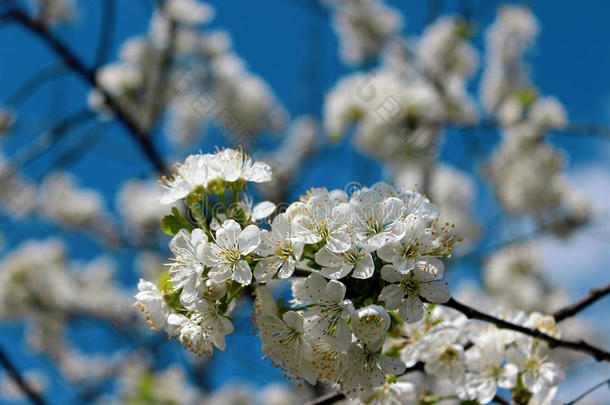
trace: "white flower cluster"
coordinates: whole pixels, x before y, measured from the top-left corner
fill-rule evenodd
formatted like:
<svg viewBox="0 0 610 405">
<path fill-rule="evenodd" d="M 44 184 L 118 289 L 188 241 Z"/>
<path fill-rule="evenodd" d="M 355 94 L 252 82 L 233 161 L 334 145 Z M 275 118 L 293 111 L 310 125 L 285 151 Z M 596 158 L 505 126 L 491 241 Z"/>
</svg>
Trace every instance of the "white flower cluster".
<svg viewBox="0 0 610 405">
<path fill-rule="evenodd" d="M 538 22 L 528 8 L 520 6 L 508 5 L 500 8 L 496 21 L 491 25 L 486 34 L 486 67 L 481 84 L 481 97 L 484 107 L 489 111 L 496 111 L 514 92 L 527 90 L 530 85 L 528 79 L 528 70 L 521 60 L 524 54 L 534 42 L 539 30 Z"/>
<path fill-rule="evenodd" d="M 259 77 L 248 71 L 244 63 L 232 50 L 230 36 L 224 31 L 200 29 L 214 18 L 214 8 L 197 0 L 170 0 L 152 17 L 148 35 L 129 39 L 121 47 L 120 60 L 99 68 L 96 78 L 99 84 L 146 128 L 160 121 L 164 111 L 169 111 L 168 132 L 171 142 L 178 146 L 192 146 L 204 131 L 206 124 L 213 123 L 234 136 L 240 142 L 245 144 L 260 132 L 282 130 L 285 121 L 284 112 L 266 83 Z M 89 105 L 103 117 L 111 115 L 100 92 L 92 91 L 89 96 Z M 173 53 L 175 57 L 167 61 L 167 53 Z"/>
<path fill-rule="evenodd" d="M 126 232 L 136 242 L 141 242 L 154 241 L 159 232 L 159 219 L 164 215 L 169 213 L 169 209 L 167 205 L 161 204 L 158 200 L 162 193 L 157 183 L 151 180 L 129 180 L 122 185 L 116 200 L 116 206 L 121 215 Z"/>
<path fill-rule="evenodd" d="M 334 8 L 334 16 L 333 20 L 334 28 L 340 40 L 340 52 L 344 61 L 350 64 L 361 64 L 377 56 L 387 41 L 398 33 L 402 27 L 402 16 L 394 9 L 388 6 L 381 0 L 326 0 L 326 2 Z"/>
<path fill-rule="evenodd" d="M 545 342 L 494 327 L 470 322 L 462 315 L 443 307 L 429 306 L 429 313 L 425 318 L 414 324 L 398 324 L 393 330 L 383 349 L 401 359 L 407 367 L 421 367 L 425 373 L 423 381 L 418 381 L 408 374 L 398 377 L 395 390 L 388 390 L 388 385 L 376 388 L 370 397 L 364 397 L 362 402 L 375 404 L 392 403 L 402 397 L 404 402 L 395 403 L 416 403 L 427 398 L 456 396 L 463 401 L 471 400 L 482 404 L 491 402 L 499 387 L 511 389 L 514 397 L 519 399 L 518 403 L 539 404 L 549 404 L 564 376 L 563 370 L 548 358 L 550 350 Z M 536 327 L 554 336 L 559 336 L 554 320 L 550 317 L 534 313 L 528 316 L 521 312 L 499 313 L 503 318 L 528 327 Z"/>
<path fill-rule="evenodd" d="M 439 223 L 449 222 L 455 226 L 455 233 L 463 240 L 456 247 L 455 251 L 458 255 L 468 250 L 479 235 L 479 229 L 473 218 L 472 208 L 474 203 L 473 198 L 476 194 L 474 179 L 467 173 L 446 165 L 438 164 L 433 168 L 429 181 L 429 192 L 430 198 L 440 210 Z M 410 164 L 404 164 L 394 169 L 394 184 L 423 184 L 424 178 L 422 167 Z"/>
<path fill-rule="evenodd" d="M 194 405 L 293 405 L 312 394 L 304 389 L 295 389 L 286 384 L 269 384 L 256 391 L 250 386 L 234 381 L 220 388 L 203 392 L 189 377 L 183 368 L 175 364 L 160 370 L 153 367 L 144 355 L 140 351 L 126 358 L 122 358 L 115 371 L 118 376 L 118 383 L 115 391 L 106 393 L 94 404 L 99 405 L 121 405 L 127 403 L 136 405 L 155 404 Z"/>
<path fill-rule="evenodd" d="M 567 297 L 564 291 L 556 287 L 551 286 L 544 276 L 541 253 L 534 242 L 530 242 L 507 247 L 496 252 L 490 256 L 484 267 L 483 280 L 487 291 L 494 296 L 496 302 L 506 305 L 513 303 L 519 303 L 519 308 L 527 310 L 550 311 L 567 304 Z"/>
<path fill-rule="evenodd" d="M 130 298 L 127 292 L 117 287 L 114 278 L 114 263 L 103 256 L 85 264 L 68 261 L 65 245 L 60 240 L 40 240 L 28 240 L 7 254 L 0 263 L 0 320 L 27 320 L 28 331 L 27 335 L 28 345 L 38 351 L 42 351 L 55 360 L 66 377 L 75 380 L 86 378 L 89 374 L 82 373 L 83 369 L 100 371 L 101 367 L 90 367 L 95 358 L 91 356 L 78 356 L 69 345 L 64 332 L 71 321 L 79 317 L 105 320 L 118 325 L 127 325 L 133 317 L 123 309 L 129 305 Z M 78 371 L 72 373 L 75 364 L 79 364 Z"/>
<path fill-rule="evenodd" d="M 192 155 L 175 168 L 175 176 L 162 182 L 166 192 L 160 199 L 167 204 L 182 199 L 190 209 L 192 222 L 177 212 L 163 218 L 162 227 L 175 235 L 169 245 L 173 255 L 169 268 L 157 283 L 140 280 L 135 304 L 144 311 L 153 330 L 164 329 L 197 354 L 212 353 L 215 348 L 225 350 L 225 337 L 234 330 L 230 315 L 243 288 L 250 287 L 255 293 L 255 326 L 262 343 L 262 352 L 291 379 L 325 383 L 339 390 L 356 403 L 402 403 L 440 394 L 434 384 L 411 381 L 408 370 L 422 370 L 426 379 L 442 382 L 444 391 L 465 401 L 490 402 L 499 387 L 511 389 L 512 395 L 531 405 L 549 404 L 564 373 L 550 357 L 547 343 L 490 325 L 473 322 L 453 310 L 437 305 L 450 301 L 450 291 L 442 279 L 445 268 L 441 259 L 449 256 L 457 240 L 450 223 L 439 224 L 439 210 L 424 197 L 414 191 L 398 190 L 383 182 L 359 189 L 349 195 L 341 190 L 313 189 L 263 227 L 256 222 L 272 213 L 274 206 L 264 202 L 252 208 L 248 197 L 240 198 L 248 183 L 270 181 L 270 166 L 253 160 L 242 152 L 225 148 L 213 154 Z M 559 337 L 553 317 L 532 313 L 496 311 L 499 318 Z M 276 301 L 265 284 L 272 280 L 290 278 L 293 298 L 288 305 L 281 299 Z"/>
<path fill-rule="evenodd" d="M 500 202 L 508 212 L 515 215 L 529 214 L 539 217 L 546 211 L 553 211 L 560 220 L 554 230 L 561 235 L 569 232 L 589 219 L 591 211 L 586 201 L 575 192 L 561 173 L 564 163 L 562 153 L 544 139 L 548 131 L 564 128 L 567 124 L 567 114 L 559 101 L 552 97 L 540 97 L 530 82 L 527 67 L 522 60 L 523 54 L 532 43 L 538 32 L 537 22 L 528 9 L 515 6 L 507 6 L 500 10 L 497 20 L 489 29 L 487 35 L 487 64 L 482 84 L 482 97 L 485 107 L 494 114 L 503 131 L 502 141 L 492 156 L 488 169 L 489 174 L 494 183 L 496 194 Z"/>
<path fill-rule="evenodd" d="M 376 377 L 371 381 L 366 374 L 341 375 L 340 383 L 346 392 L 383 384 L 386 372 L 396 373 L 402 367 L 400 362 L 375 353 L 381 348 L 394 316 L 409 322 L 419 321 L 424 315 L 424 302 L 446 302 L 450 293 L 442 278 L 444 267 L 439 258 L 448 256 L 456 241 L 449 224 L 438 224 L 438 210 L 425 198 L 413 191 L 399 191 L 384 182 L 360 189 L 349 196 L 341 190 L 313 189 L 270 222 L 270 229 L 261 229 L 255 221 L 270 214 L 274 207 L 269 203 L 261 203 L 252 209 L 238 197 L 249 182 L 265 182 L 271 179 L 270 167 L 263 163 L 254 162 L 240 151 L 225 148 L 214 154 L 190 155 L 182 165 L 177 165 L 175 178 L 164 180 L 165 193 L 160 200 L 166 204 L 184 198 L 197 222 L 197 229 L 184 218 L 173 216 L 164 218 L 164 223 L 177 222 L 182 224 L 169 245 L 174 255 L 166 276 L 156 285 L 143 279 L 138 286 L 137 303 L 145 312 L 153 329 L 165 329 L 198 353 L 211 353 L 214 347 L 224 349 L 226 335 L 234 330 L 228 315 L 240 290 L 254 282 L 261 284 L 275 278 L 285 279 L 292 276 L 297 268 L 311 275 L 294 283 L 294 299 L 308 310 L 304 313 L 278 306 L 263 287 L 257 290 L 258 325 L 264 351 L 293 375 L 312 381 L 319 379 L 329 381 L 322 368 L 314 370 L 310 356 L 318 343 L 328 349 L 353 352 Z M 212 210 L 211 197 L 217 197 L 222 205 Z M 225 201 L 225 192 L 234 196 L 230 208 Z"/>
<path fill-rule="evenodd" d="M 101 236 L 111 244 L 116 243 L 117 231 L 111 215 L 106 208 L 103 196 L 97 190 L 78 187 L 76 179 L 67 172 L 54 172 L 45 177 L 38 191 L 37 201 L 41 214 L 67 228 L 91 231 Z"/>
<path fill-rule="evenodd" d="M 448 123 L 471 123 L 476 121 L 477 115 L 474 103 L 466 91 L 466 79 L 473 73 L 477 63 L 477 54 L 467 41 L 470 29 L 468 24 L 457 18 L 443 18 L 431 25 L 418 42 L 410 42 L 397 38 L 390 42 L 384 50 L 384 66 L 367 74 L 357 73 L 342 79 L 326 96 L 324 111 L 324 122 L 326 131 L 331 139 L 337 140 L 344 136 L 352 123 L 358 123 L 355 139 L 356 145 L 365 152 L 378 158 L 392 166 L 407 159 L 424 162 L 434 155 L 442 126 Z"/>
</svg>

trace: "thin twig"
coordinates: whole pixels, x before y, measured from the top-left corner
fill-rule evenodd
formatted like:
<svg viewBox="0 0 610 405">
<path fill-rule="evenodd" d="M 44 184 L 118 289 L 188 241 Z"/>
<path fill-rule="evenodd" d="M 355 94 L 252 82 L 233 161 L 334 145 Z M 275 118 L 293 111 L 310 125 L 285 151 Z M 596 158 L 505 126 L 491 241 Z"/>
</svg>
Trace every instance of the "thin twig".
<svg viewBox="0 0 610 405">
<path fill-rule="evenodd" d="M 575 315 L 586 308 L 605 296 L 610 294 L 610 283 L 602 287 L 591 289 L 587 296 L 557 311 L 552 314 L 556 321 L 559 322 L 565 319 Z"/>
<path fill-rule="evenodd" d="M 554 134 L 571 136 L 573 135 L 578 136 L 585 135 L 610 139 L 610 128 L 596 123 L 570 123 L 563 128 L 551 129 L 548 131 Z M 452 129 L 463 131 L 499 131 L 503 129 L 500 124 L 494 120 L 486 119 L 473 124 L 447 124 L 446 127 Z M 426 124 L 432 125 L 435 123 L 427 123 Z"/>
<path fill-rule="evenodd" d="M 586 391 L 573 400 L 565 404 L 566 405 L 572 405 L 574 404 L 597 389 L 605 385 L 608 385 L 609 390 L 610 388 L 610 378 L 609 378 L 597 384 Z"/>
<path fill-rule="evenodd" d="M 9 358 L 4 351 L 0 347 L 0 363 L 6 370 L 9 375 L 16 384 L 28 398 L 32 403 L 39 405 L 45 405 L 46 403 L 44 399 L 37 393 L 35 389 L 31 387 L 29 383 L 23 378 L 19 371 Z"/>
<path fill-rule="evenodd" d="M 97 83 L 95 70 L 90 69 L 57 37 L 51 32 L 41 23 L 32 19 L 26 14 L 20 10 L 15 8 L 8 8 L 7 15 L 11 21 L 15 21 L 42 40 L 48 46 L 63 60 L 64 64 L 76 73 L 92 87 L 96 89 L 103 97 L 106 104 L 113 112 L 117 119 L 128 131 L 128 132 L 137 143 L 143 153 L 151 162 L 160 173 L 168 173 L 168 169 L 161 156 L 155 148 L 151 140 L 148 132 L 142 128 L 138 123 L 112 95 L 102 86 Z"/>
<path fill-rule="evenodd" d="M 94 117 L 94 113 L 86 108 L 69 115 L 56 123 L 47 131 L 31 144 L 24 148 L 18 151 L 10 162 L 10 169 L 5 174 L 4 178 L 0 180 L 0 184 L 7 180 L 19 170 L 36 158 L 48 150 L 64 135 L 70 131 L 86 123 Z"/>
<path fill-rule="evenodd" d="M 101 21 L 100 32 L 94 65 L 94 69 L 105 63 L 108 57 L 114 35 L 115 16 L 116 4 L 116 0 L 103 0 L 102 10 L 103 16 Z"/>
<path fill-rule="evenodd" d="M 12 107 L 22 103 L 40 87 L 49 81 L 59 77 L 69 71 L 65 68 L 62 63 L 55 63 L 43 67 L 36 71 L 19 86 L 13 93 L 6 97 L 3 103 L 5 105 L 12 106 Z"/>
<path fill-rule="evenodd" d="M 551 348 L 560 347 L 589 354 L 598 361 L 603 361 L 610 362 L 610 353 L 599 348 L 593 346 L 581 340 L 577 342 L 558 339 L 551 336 L 537 329 L 532 329 L 506 321 L 488 314 L 486 314 L 459 302 L 452 298 L 448 302 L 443 305 L 461 312 L 469 318 L 480 320 L 494 324 L 500 328 L 511 330 L 542 340 L 548 343 Z"/>
</svg>

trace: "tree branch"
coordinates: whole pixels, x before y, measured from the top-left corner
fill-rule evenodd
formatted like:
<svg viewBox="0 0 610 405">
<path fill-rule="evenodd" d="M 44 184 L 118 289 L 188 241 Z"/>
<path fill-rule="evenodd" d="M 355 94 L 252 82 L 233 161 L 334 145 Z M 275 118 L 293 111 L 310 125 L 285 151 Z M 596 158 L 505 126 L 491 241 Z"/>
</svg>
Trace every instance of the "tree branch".
<svg viewBox="0 0 610 405">
<path fill-rule="evenodd" d="M 506 400 L 500 396 L 496 394 L 492 400 L 492 402 L 494 402 L 503 405 L 511 405 L 509 401 Z"/>
<path fill-rule="evenodd" d="M 555 318 L 556 322 L 558 322 L 575 315 L 586 308 L 605 296 L 610 294 L 610 283 L 602 287 L 591 289 L 587 296 L 555 312 L 551 315 Z"/>
<path fill-rule="evenodd" d="M 168 169 L 162 158 L 153 145 L 148 132 L 142 128 L 139 124 L 109 92 L 97 83 L 95 70 L 89 68 L 58 38 L 43 25 L 39 22 L 34 20 L 22 11 L 15 8 L 10 8 L 5 12 L 9 19 L 18 23 L 43 41 L 47 46 L 51 48 L 56 55 L 61 58 L 65 65 L 71 69 L 92 87 L 96 89 L 103 97 L 106 104 L 113 112 L 118 120 L 129 132 L 132 137 L 137 143 L 143 153 L 151 162 L 160 173 L 168 173 Z"/>
<path fill-rule="evenodd" d="M 10 377 L 22 391 L 32 403 L 39 405 L 45 405 L 46 403 L 42 397 L 37 393 L 21 375 L 19 371 L 9 358 L 4 351 L 0 347 L 0 363 L 6 370 Z"/>
<path fill-rule="evenodd" d="M 459 302 L 452 298 L 448 302 L 441 305 L 457 310 L 471 319 L 476 319 L 494 324 L 500 328 L 511 330 L 545 341 L 551 348 L 560 347 L 589 354 L 598 361 L 603 361 L 610 362 L 610 353 L 589 344 L 581 340 L 577 342 L 558 339 L 551 336 L 537 329 L 532 329 L 506 321 L 488 314 L 486 314 Z"/>
</svg>

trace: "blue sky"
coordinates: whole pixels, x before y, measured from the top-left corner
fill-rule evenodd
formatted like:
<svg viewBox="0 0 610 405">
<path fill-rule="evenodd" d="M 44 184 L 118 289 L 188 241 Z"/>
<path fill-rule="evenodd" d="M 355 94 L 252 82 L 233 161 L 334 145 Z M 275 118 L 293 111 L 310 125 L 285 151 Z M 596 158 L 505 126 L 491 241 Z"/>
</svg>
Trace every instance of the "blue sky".
<svg viewBox="0 0 610 405">
<path fill-rule="evenodd" d="M 338 44 L 326 14 L 313 12 L 305 0 L 269 0 L 259 1 L 215 0 L 210 2 L 217 10 L 212 27 L 225 29 L 231 33 L 235 50 L 247 63 L 249 69 L 263 77 L 292 116 L 308 113 L 320 116 L 324 94 L 340 76 L 353 70 L 343 65 L 338 56 Z M 610 49 L 608 21 L 610 2 L 592 0 L 580 3 L 552 1 L 528 2 L 541 24 L 541 34 L 530 56 L 533 80 L 543 93 L 558 97 L 566 107 L 571 122 L 610 124 Z M 101 190 L 112 209 L 116 192 L 125 178 L 150 174 L 152 170 L 120 126 L 113 124 L 88 155 L 69 168 L 85 186 Z M 22 107 L 18 129 L 0 148 L 9 156 L 33 139 L 53 121 L 83 107 L 88 89 L 79 78 L 67 76 L 46 86 Z M 569 174 L 585 191 L 595 194 L 596 203 L 609 212 L 610 188 L 610 141 L 555 134 L 550 139 L 565 150 L 569 157 Z M 295 197 L 311 186 L 341 187 L 350 180 L 370 184 L 384 176 L 379 166 L 354 151 L 345 143 L 330 147 L 307 166 L 291 196 Z M 40 41 L 16 26 L 0 27 L 0 103 L 30 74 L 55 60 Z M 588 268 L 598 266 L 585 280 L 574 277 L 566 270 L 551 276 L 567 282 L 574 297 L 585 292 L 589 285 L 599 284 L 608 278 L 603 266 L 610 258 L 606 250 L 610 234 L 606 225 L 605 232 L 590 237 L 602 242 L 594 250 L 585 242 L 571 248 L 549 241 L 549 252 L 576 250 L 587 247 Z M 216 365 L 229 363 L 237 366 L 224 371 L 238 378 L 252 375 L 246 368 L 253 363 L 261 373 L 255 373 L 258 383 L 280 376 L 267 365 L 258 362 L 259 352 L 249 350 L 259 343 L 247 334 L 237 334 L 229 339 L 229 347 L 237 345 L 241 348 L 217 355 L 211 361 Z M 83 59 L 92 62 L 100 24 L 99 2 L 79 1 L 82 10 L 80 20 L 70 27 L 61 27 L 58 32 Z M 115 58 L 120 45 L 126 38 L 146 32 L 150 11 L 146 1 L 120 1 L 119 5 L 111 59 Z M 21 222 L 2 220 L 2 230 L 7 236 L 7 249 L 30 237 L 41 238 L 58 233 L 56 228 L 36 220 Z M 406 22 L 404 32 L 409 35 L 420 34 L 426 19 L 425 2 L 395 1 L 387 2 L 403 11 Z M 21 335 L 21 327 L 0 327 L 0 344 L 11 347 L 21 366 L 45 365 L 42 358 L 23 353 L 13 339 Z M 475 43 L 480 49 L 484 29 L 494 18 L 497 1 L 477 0 L 473 15 L 478 22 Z M 99 252 L 99 245 L 75 234 L 59 233 L 68 241 L 71 257 L 87 260 Z M 42 176 L 61 146 L 27 166 L 25 173 L 33 177 Z M 135 287 L 135 276 L 129 272 L 130 259 L 120 258 L 127 275 L 121 277 L 126 284 Z M 54 386 L 49 397 L 59 402 L 67 393 L 61 386 Z M 313 86 L 302 85 L 308 69 L 315 69 L 317 78 Z M 455 148 L 446 148 L 441 157 L 448 162 L 455 161 Z M 212 375 L 212 385 L 225 383 L 229 378 L 223 373 Z M 455 12 L 458 1 L 445 1 L 445 12 Z M 565 268 L 565 259 L 551 261 L 551 267 Z M 74 141 L 84 134 L 80 131 L 68 136 L 66 141 Z M 154 139 L 164 151 L 164 142 L 159 131 Z M 94 338 L 103 341 L 103 335 L 93 331 Z M 76 331 L 76 336 L 87 335 L 88 331 Z M 168 353 L 175 353 L 177 345 L 168 348 Z M 478 84 L 476 79 L 471 88 L 476 91 Z M 209 141 L 202 148 L 213 148 Z M 486 212 L 476 212 L 484 219 Z"/>
</svg>

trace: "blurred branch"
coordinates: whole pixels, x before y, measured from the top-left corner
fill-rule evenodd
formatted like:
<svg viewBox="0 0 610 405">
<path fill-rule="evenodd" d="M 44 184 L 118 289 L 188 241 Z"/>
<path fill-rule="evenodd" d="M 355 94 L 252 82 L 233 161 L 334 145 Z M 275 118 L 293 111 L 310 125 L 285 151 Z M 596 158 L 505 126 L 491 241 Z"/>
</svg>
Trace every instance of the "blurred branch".
<svg viewBox="0 0 610 405">
<path fill-rule="evenodd" d="M 94 146 L 100 141 L 105 134 L 106 129 L 95 128 L 87 133 L 81 138 L 58 156 L 57 156 L 49 166 L 36 180 L 40 181 L 42 176 L 43 176 L 48 172 L 60 168 L 62 169 L 72 164 L 77 161 L 88 152 L 92 151 Z"/>
<path fill-rule="evenodd" d="M 113 41 L 114 35 L 116 0 L 103 0 L 103 15 L 100 28 L 101 29 L 94 64 L 94 69 L 105 63 L 108 57 L 111 46 Z"/>
<path fill-rule="evenodd" d="M 597 384 L 573 400 L 563 405 L 572 405 L 579 401 L 597 389 L 605 385 L 607 385 L 610 390 L 610 378 L 608 379 L 603 381 Z"/>
<path fill-rule="evenodd" d="M 426 24 L 429 24 L 436 20 L 442 12 L 444 5 L 444 0 L 427 0 Z"/>
<path fill-rule="evenodd" d="M 586 308 L 605 296 L 610 294 L 610 283 L 602 287 L 591 289 L 587 296 L 553 313 L 552 315 L 555 319 L 557 323 L 558 322 L 575 315 Z"/>
<path fill-rule="evenodd" d="M 610 139 L 610 128 L 596 123 L 571 123 L 560 129 L 555 129 L 549 130 L 550 133 L 569 136 L 580 136 L 584 135 L 604 138 L 605 139 Z M 474 124 L 447 124 L 445 127 L 462 131 L 501 131 L 502 129 L 501 125 L 494 120 L 482 120 Z M 436 124 L 432 122 L 427 124 Z"/>
<path fill-rule="evenodd" d="M 175 44 L 176 31 L 177 25 L 175 21 L 170 17 L 166 16 L 169 22 L 168 31 L 168 37 L 166 46 L 161 50 L 156 68 L 153 72 L 153 76 L 151 81 L 147 105 L 144 111 L 144 126 L 150 130 L 155 125 L 155 118 L 160 116 L 160 111 L 166 98 L 165 91 L 165 74 L 172 61 Z M 164 11 L 165 3 L 159 5 L 161 13 L 165 13 Z"/>
<path fill-rule="evenodd" d="M 61 58 L 65 65 L 71 69 L 92 87 L 96 89 L 103 97 L 106 104 L 113 112 L 118 120 L 128 131 L 128 132 L 137 143 L 143 153 L 160 173 L 168 173 L 168 169 L 159 153 L 155 148 L 150 138 L 150 134 L 140 126 L 136 120 L 125 109 L 109 92 L 97 83 L 95 70 L 87 68 L 82 61 L 57 37 L 42 24 L 34 20 L 22 11 L 15 8 L 10 8 L 5 12 L 9 19 L 19 24 L 39 38 Z"/>
<path fill-rule="evenodd" d="M 24 81 L 14 92 L 7 97 L 3 103 L 8 106 L 14 106 L 23 102 L 41 86 L 47 82 L 56 78 L 68 72 L 65 68 L 62 63 L 54 63 L 52 64 L 41 68 Z"/>
<path fill-rule="evenodd" d="M 610 353 L 589 344 L 581 340 L 577 342 L 558 339 L 551 336 L 537 329 L 532 329 L 506 321 L 488 314 L 486 314 L 459 302 L 452 298 L 447 303 L 441 304 L 447 307 L 452 308 L 462 313 L 471 319 L 476 319 L 494 324 L 500 328 L 511 330 L 545 341 L 551 348 L 560 347 L 588 354 L 593 357 L 598 361 L 603 361 L 610 362 Z"/>
<path fill-rule="evenodd" d="M 10 377 L 22 391 L 32 403 L 40 405 L 45 405 L 46 403 L 43 399 L 29 384 L 22 376 L 19 371 L 6 354 L 2 348 L 0 348 L 0 363 L 6 370 Z"/>
<path fill-rule="evenodd" d="M 85 123 L 94 118 L 95 113 L 85 108 L 75 113 L 69 115 L 58 122 L 31 144 L 27 147 L 18 151 L 10 162 L 11 170 L 10 175 L 15 173 L 33 160 L 51 148 L 56 141 L 71 130 Z"/>
</svg>

